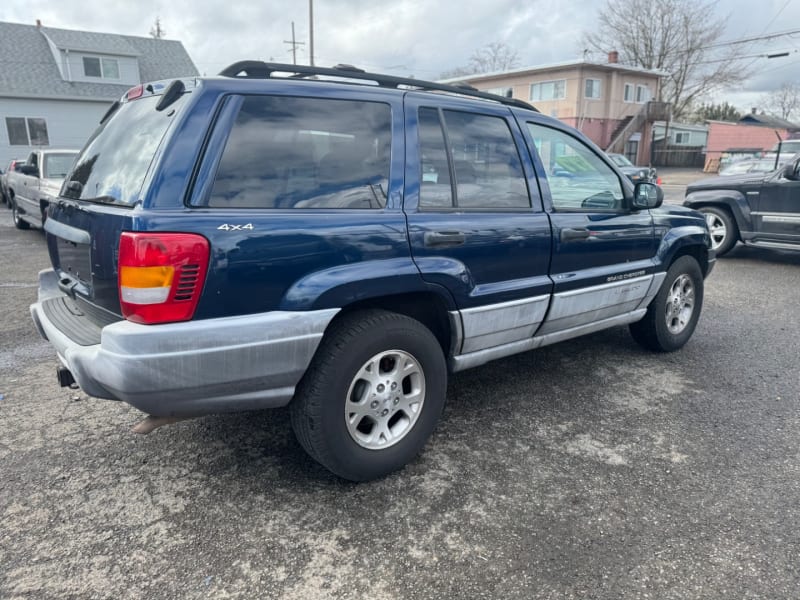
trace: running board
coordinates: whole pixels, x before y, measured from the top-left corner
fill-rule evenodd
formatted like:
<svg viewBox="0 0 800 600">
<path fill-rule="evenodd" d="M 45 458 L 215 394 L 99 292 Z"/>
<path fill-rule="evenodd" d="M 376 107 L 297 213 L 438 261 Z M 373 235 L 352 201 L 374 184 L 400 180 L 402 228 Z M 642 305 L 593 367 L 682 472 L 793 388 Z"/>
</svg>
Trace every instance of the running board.
<svg viewBox="0 0 800 600">
<path fill-rule="evenodd" d="M 592 323 L 523 340 L 470 353 L 452 357 L 450 361 L 451 370 L 455 372 L 479 366 L 491 361 L 519 353 L 598 331 L 612 327 L 626 325 L 641 320 L 646 312 L 647 308 L 641 308 L 627 313 Z"/>
<path fill-rule="evenodd" d="M 796 250 L 800 249 L 800 245 L 798 244 L 785 243 L 764 241 L 745 241 L 744 244 L 751 247 L 757 247 L 773 249 L 792 250 Z"/>
</svg>

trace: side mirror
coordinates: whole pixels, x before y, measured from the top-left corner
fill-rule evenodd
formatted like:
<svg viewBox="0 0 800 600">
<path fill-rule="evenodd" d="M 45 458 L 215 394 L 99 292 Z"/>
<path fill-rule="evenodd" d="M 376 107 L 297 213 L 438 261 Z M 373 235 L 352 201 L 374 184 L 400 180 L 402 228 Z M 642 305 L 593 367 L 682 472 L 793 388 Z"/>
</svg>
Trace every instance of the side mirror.
<svg viewBox="0 0 800 600">
<path fill-rule="evenodd" d="M 18 169 L 22 174 L 32 176 L 38 176 L 38 167 L 33 165 L 23 164 Z"/>
<path fill-rule="evenodd" d="M 791 162 L 783 166 L 781 170 L 781 174 L 783 178 L 790 180 L 796 180 L 800 179 L 798 176 L 798 168 L 800 165 L 800 163 L 795 162 Z"/>
<path fill-rule="evenodd" d="M 635 184 L 632 208 L 636 210 L 644 210 L 658 208 L 663 202 L 663 190 L 655 184 L 647 182 L 641 182 Z"/>
</svg>

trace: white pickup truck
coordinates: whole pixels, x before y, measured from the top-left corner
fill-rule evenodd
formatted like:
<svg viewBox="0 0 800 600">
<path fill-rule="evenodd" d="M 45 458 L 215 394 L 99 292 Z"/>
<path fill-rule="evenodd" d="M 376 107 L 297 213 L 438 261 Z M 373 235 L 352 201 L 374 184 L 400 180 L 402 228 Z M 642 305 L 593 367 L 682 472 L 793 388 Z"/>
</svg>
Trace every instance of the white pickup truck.
<svg viewBox="0 0 800 600">
<path fill-rule="evenodd" d="M 31 225 L 42 227 L 46 218 L 47 207 L 51 199 L 57 197 L 65 176 L 69 172 L 77 154 L 78 150 L 39 150 L 30 153 L 25 163 L 7 174 L 7 183 L 9 200 L 13 213 L 13 222 L 18 229 L 27 229 Z"/>
</svg>

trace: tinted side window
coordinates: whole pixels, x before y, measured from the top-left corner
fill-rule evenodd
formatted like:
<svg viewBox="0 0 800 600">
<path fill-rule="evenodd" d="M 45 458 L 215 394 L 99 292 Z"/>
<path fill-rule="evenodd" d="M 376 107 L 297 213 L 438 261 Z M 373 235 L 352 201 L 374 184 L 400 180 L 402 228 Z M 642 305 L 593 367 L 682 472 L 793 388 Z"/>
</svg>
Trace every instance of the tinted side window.
<svg viewBox="0 0 800 600">
<path fill-rule="evenodd" d="M 447 134 L 451 149 L 455 173 L 457 206 L 467 208 L 521 208 L 531 206 L 520 158 L 508 124 L 504 118 L 453 111 L 444 111 Z"/>
<path fill-rule="evenodd" d="M 553 210 L 578 210 L 597 209 L 620 210 L 624 207 L 624 196 L 620 180 L 614 171 L 584 143 L 561 131 L 529 122 L 528 127 L 544 167 L 551 194 Z"/>
<path fill-rule="evenodd" d="M 207 205 L 213 207 L 248 208 L 349 208 L 360 209 L 385 207 L 388 189 L 391 140 L 391 109 L 387 104 L 359 101 L 269 96 L 249 96 L 244 99 L 225 147 Z"/>
<path fill-rule="evenodd" d="M 504 208 L 526 208 L 531 205 L 520 158 L 507 122 L 503 118 L 456 111 L 443 111 L 446 125 L 446 139 L 442 128 L 438 110 L 431 108 L 421 108 L 419 112 L 419 126 L 421 169 L 420 207 L 424 209 L 449 208 L 495 209 Z M 455 174 L 455 190 L 451 184 L 450 163 Z"/>
<path fill-rule="evenodd" d="M 452 208 L 453 200 L 448 158 L 444 135 L 437 109 L 429 108 L 420 108 L 419 113 L 419 129 L 421 168 L 420 206 L 426 208 Z"/>
</svg>

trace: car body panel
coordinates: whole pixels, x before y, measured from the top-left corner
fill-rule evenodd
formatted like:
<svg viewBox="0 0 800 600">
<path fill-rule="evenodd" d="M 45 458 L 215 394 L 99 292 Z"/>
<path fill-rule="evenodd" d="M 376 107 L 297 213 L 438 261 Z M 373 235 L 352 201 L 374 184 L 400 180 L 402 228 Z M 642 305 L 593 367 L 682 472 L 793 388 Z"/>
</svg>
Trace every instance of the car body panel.
<svg viewBox="0 0 800 600">
<path fill-rule="evenodd" d="M 684 205 L 694 209 L 701 209 L 705 207 L 716 207 L 728 210 L 735 220 L 741 241 L 746 244 L 761 245 L 786 249 L 800 248 L 800 181 L 785 178 L 784 173 L 786 168 L 796 168 L 800 161 L 796 157 L 793 162 L 767 175 L 746 175 L 711 178 L 692 183 L 688 186 Z"/>
<path fill-rule="evenodd" d="M 618 178 L 628 207 L 632 207 L 634 185 L 584 136 L 534 111 L 451 95 L 329 82 L 283 79 L 207 78 L 185 82 L 185 96 L 166 116 L 171 119 L 144 175 L 139 193 L 129 205 L 60 197 L 52 204 L 45 227 L 53 270 L 41 274 L 39 301 L 30 308 L 36 324 L 84 389 L 102 397 L 121 399 L 156 415 L 189 415 L 281 405 L 289 401 L 331 319 L 354 306 L 377 307 L 386 298 L 412 297 L 419 311 L 444 309 L 451 342 L 446 349 L 452 370 L 459 370 L 516 352 L 640 319 L 662 283 L 671 258 L 688 249 L 701 259 L 709 240 L 703 217 L 686 209 L 554 211 L 547 177 L 525 123 L 531 121 L 562 131 L 589 147 Z M 387 104 L 391 119 L 390 166 L 384 207 L 371 209 L 255 208 L 208 207 L 202 200 L 207 198 L 244 97 L 255 96 L 369 101 Z M 518 152 L 531 206 L 512 210 L 420 210 L 419 201 L 423 181 L 416 111 L 425 106 L 503 118 Z M 209 241 L 210 257 L 204 287 L 191 321 L 140 326 L 121 319 L 117 259 L 120 235 L 124 232 L 190 232 Z M 80 344 L 63 332 L 91 321 L 99 333 L 96 343 Z M 71 297 L 75 308 L 61 324 L 48 302 Z M 458 232 L 464 243 L 431 245 L 432 234 Z M 570 229 L 587 229 L 587 239 L 567 240 L 561 233 Z M 145 87 L 144 98 L 158 95 L 165 85 Z M 128 109 L 124 100 L 109 122 Z"/>
</svg>

